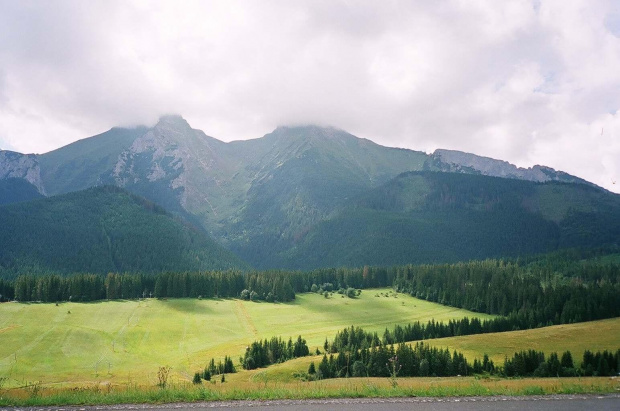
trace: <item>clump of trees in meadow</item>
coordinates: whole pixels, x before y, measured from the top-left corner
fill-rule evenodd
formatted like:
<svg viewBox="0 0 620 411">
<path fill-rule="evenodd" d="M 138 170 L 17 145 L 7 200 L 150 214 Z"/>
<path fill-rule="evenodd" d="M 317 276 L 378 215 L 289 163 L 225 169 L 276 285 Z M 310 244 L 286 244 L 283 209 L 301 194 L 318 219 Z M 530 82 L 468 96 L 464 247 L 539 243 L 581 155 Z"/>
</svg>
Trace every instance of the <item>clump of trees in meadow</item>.
<svg viewBox="0 0 620 411">
<path fill-rule="evenodd" d="M 564 352 L 561 357 L 554 352 L 545 358 L 545 354 L 534 350 L 522 351 L 514 354 L 512 358 L 505 358 L 503 368 L 499 371 L 503 376 L 512 377 L 562 377 L 585 376 L 607 376 L 616 375 L 620 370 L 620 349 L 615 353 L 607 351 L 593 353 L 587 349 L 584 353 L 581 367 L 578 368 L 574 365 L 572 353 L 568 351 Z"/>
<path fill-rule="evenodd" d="M 222 382 L 226 381 L 224 375 L 237 372 L 236 368 L 231 357 L 225 355 L 224 360 L 220 360 L 217 364 L 213 358 L 212 358 L 209 363 L 205 366 L 204 370 L 195 372 L 192 382 L 195 384 L 200 384 L 202 380 L 209 381 L 214 377 L 219 375 Z"/>
<path fill-rule="evenodd" d="M 278 337 L 274 337 L 269 340 L 256 341 L 246 348 L 244 355 L 241 359 L 241 363 L 244 369 L 248 370 L 265 367 L 272 364 L 279 363 L 292 359 L 309 355 L 309 349 L 305 340 L 300 335 L 294 342 L 290 337 L 287 343 Z"/>
<path fill-rule="evenodd" d="M 469 375 L 471 368 L 462 353 L 456 352 L 452 353 L 447 349 L 439 349 L 420 342 L 413 345 L 409 344 L 387 345 L 383 344 L 358 350 L 344 351 L 337 354 L 325 354 L 315 370 L 316 374 L 314 378 L 318 379 L 348 377 L 384 377 L 446 376 Z M 312 375 L 311 368 L 308 373 Z"/>
</svg>

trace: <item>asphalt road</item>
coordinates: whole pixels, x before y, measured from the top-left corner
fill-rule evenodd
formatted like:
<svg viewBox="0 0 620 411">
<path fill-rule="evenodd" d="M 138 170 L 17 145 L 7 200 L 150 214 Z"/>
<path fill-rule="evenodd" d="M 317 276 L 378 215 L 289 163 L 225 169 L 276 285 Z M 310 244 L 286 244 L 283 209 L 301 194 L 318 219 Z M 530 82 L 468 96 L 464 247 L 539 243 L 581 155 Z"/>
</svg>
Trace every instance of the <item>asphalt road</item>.
<svg viewBox="0 0 620 411">
<path fill-rule="evenodd" d="M 19 410 L 56 411 L 119 411 L 123 410 L 178 411 L 196 411 L 202 409 L 217 410 L 298 411 L 312 410 L 339 411 L 397 411 L 412 410 L 419 411 L 492 410 L 519 411 L 524 410 L 559 411 L 579 411 L 584 410 L 607 411 L 620 411 L 620 395 L 555 395 L 548 396 L 506 397 L 501 396 L 493 397 L 428 398 L 356 399 L 283 400 L 273 401 L 241 401 L 154 405 L 149 404 L 81 407 L 55 407 L 19 408 Z"/>
</svg>

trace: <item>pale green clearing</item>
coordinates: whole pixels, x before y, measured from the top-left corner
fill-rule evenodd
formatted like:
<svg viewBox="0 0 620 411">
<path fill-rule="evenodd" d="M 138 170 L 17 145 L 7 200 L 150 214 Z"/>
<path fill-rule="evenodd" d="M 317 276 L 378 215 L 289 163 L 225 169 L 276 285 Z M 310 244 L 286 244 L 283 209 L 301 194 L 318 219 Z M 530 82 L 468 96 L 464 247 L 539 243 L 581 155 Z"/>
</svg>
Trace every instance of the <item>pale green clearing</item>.
<svg viewBox="0 0 620 411">
<path fill-rule="evenodd" d="M 385 328 L 416 321 L 443 321 L 467 317 L 491 318 L 486 315 L 424 301 L 387 289 L 363 290 L 359 298 L 351 299 L 335 294 L 328 299 L 313 293 L 299 294 L 294 302 L 285 304 L 258 303 L 233 299 L 184 299 L 129 301 L 115 301 L 91 303 L 33 304 L 8 303 L 0 304 L 0 377 L 8 377 L 5 387 L 22 386 L 29 382 L 40 381 L 44 384 L 60 383 L 67 387 L 85 383 L 142 384 L 156 384 L 158 366 L 172 366 L 172 381 L 187 381 L 213 357 L 216 361 L 229 354 L 236 363 L 251 341 L 278 336 L 286 339 L 300 335 L 307 340 L 311 350 L 322 345 L 325 338 L 332 339 L 337 331 L 352 325 L 382 333 Z"/>
<path fill-rule="evenodd" d="M 560 355 L 566 351 L 570 351 L 576 364 L 581 364 L 583 354 L 586 349 L 593 352 L 606 350 L 614 352 L 620 348 L 620 318 L 603 320 L 553 326 L 537 329 L 498 333 L 463 336 L 429 340 L 428 344 L 441 348 L 448 347 L 451 351 L 455 349 L 461 352 L 471 361 L 475 358 L 481 359 L 485 352 L 498 365 L 503 365 L 505 356 L 512 357 L 515 352 L 532 349 L 548 354 L 555 352 Z"/>
</svg>

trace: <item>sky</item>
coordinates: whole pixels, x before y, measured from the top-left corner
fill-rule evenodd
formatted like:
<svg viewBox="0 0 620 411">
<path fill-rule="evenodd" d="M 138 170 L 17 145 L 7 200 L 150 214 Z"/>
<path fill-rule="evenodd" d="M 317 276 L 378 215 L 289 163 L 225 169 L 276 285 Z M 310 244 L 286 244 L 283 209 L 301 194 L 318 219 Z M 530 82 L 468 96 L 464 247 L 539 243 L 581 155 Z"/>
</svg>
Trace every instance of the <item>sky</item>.
<svg viewBox="0 0 620 411">
<path fill-rule="evenodd" d="M 224 141 L 261 137 L 280 125 L 312 124 L 333 126 L 381 144 L 430 152 L 437 148 L 454 149 L 505 160 L 525 168 L 539 163 L 573 174 L 620 193 L 620 0 L 569 0 L 323 1 L 319 0 L 203 1 L 51 1 L 0 0 L 0 148 L 27 153 L 43 153 L 116 126 L 153 125 L 162 114 L 180 114 L 195 128 Z"/>
</svg>

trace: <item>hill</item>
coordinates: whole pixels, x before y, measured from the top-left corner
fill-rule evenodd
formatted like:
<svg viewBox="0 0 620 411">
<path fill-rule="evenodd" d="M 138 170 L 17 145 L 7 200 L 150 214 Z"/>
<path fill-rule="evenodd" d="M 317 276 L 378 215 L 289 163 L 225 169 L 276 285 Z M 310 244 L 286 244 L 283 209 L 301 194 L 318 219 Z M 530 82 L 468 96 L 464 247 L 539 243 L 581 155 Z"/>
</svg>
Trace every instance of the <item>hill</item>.
<svg viewBox="0 0 620 411">
<path fill-rule="evenodd" d="M 8 204 L 32 200 L 45 197 L 41 194 L 40 194 L 36 187 L 26 180 L 22 178 L 7 178 L 9 179 L 0 180 L 0 206 Z"/>
<path fill-rule="evenodd" d="M 49 198 L 0 207 L 0 266 L 0 276 L 12 277 L 22 273 L 34 273 L 55 272 L 62 273 L 85 272 L 92 273 L 123 272 L 148 272 L 240 268 L 247 267 L 239 259 L 207 237 L 203 232 L 181 222 L 157 205 L 129 193 L 121 188 L 106 186 Z"/>
<path fill-rule="evenodd" d="M 280 255 L 279 265 L 294 268 L 308 268 L 320 266 L 363 265 L 386 265 L 416 263 L 453 262 L 504 256 L 516 256 L 541 253 L 572 247 L 589 247 L 607 244 L 617 244 L 620 237 L 620 196 L 588 185 L 552 182 L 541 183 L 476 175 L 430 172 L 405 173 L 351 202 L 332 218 L 319 224 L 291 249 Z"/>
</svg>

